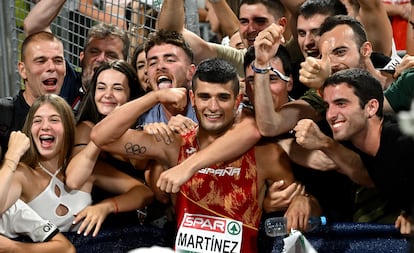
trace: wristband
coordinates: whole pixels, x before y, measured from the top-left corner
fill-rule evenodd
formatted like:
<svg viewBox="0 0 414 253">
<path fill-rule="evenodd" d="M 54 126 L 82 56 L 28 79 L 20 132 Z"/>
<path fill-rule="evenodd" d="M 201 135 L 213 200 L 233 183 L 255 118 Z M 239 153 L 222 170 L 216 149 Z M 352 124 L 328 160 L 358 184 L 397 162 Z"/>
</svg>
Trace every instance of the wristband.
<svg viewBox="0 0 414 253">
<path fill-rule="evenodd" d="M 253 62 L 251 65 L 252 70 L 256 73 L 261 74 L 265 74 L 269 72 L 270 69 L 271 71 L 271 66 L 270 66 L 266 68 L 260 69 L 262 68 L 257 68 L 253 65 L 255 64 Z"/>
<path fill-rule="evenodd" d="M 114 214 L 117 214 L 119 210 L 118 211 L 118 206 L 117 201 L 113 198 L 110 199 L 114 207 Z"/>
</svg>

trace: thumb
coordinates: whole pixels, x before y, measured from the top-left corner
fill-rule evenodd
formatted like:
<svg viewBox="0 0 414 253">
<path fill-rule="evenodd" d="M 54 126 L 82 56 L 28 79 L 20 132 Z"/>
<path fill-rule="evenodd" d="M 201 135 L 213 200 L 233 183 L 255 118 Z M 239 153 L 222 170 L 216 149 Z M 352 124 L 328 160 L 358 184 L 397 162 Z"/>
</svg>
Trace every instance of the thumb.
<svg viewBox="0 0 414 253">
<path fill-rule="evenodd" d="M 329 58 L 332 48 L 332 47 L 329 41 L 324 41 L 321 47 L 321 60 L 324 62 L 330 62 L 330 56 Z"/>
<path fill-rule="evenodd" d="M 273 182 L 270 188 L 273 190 L 280 189 L 282 186 L 283 188 L 284 183 L 284 180 L 281 180 Z"/>
</svg>

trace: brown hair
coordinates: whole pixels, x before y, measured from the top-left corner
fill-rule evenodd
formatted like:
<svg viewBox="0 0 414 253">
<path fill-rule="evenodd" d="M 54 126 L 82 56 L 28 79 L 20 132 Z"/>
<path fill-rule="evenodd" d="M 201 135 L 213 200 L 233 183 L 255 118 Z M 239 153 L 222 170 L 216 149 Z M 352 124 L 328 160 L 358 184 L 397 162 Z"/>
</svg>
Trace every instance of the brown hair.
<svg viewBox="0 0 414 253">
<path fill-rule="evenodd" d="M 74 145 L 75 131 L 75 121 L 73 113 L 71 108 L 65 100 L 61 97 L 57 95 L 53 94 L 45 94 L 36 99 L 32 105 L 26 117 L 26 120 L 22 130 L 29 138 L 31 143 L 29 150 L 26 152 L 21 161 L 33 168 L 37 166 L 37 164 L 41 159 L 40 155 L 34 142 L 32 133 L 31 129 L 33 122 L 34 116 L 37 111 L 42 105 L 47 104 L 52 105 L 60 116 L 62 121 L 64 131 L 63 144 L 62 151 L 59 160 L 59 164 L 65 168 L 72 152 L 72 149 Z"/>
</svg>

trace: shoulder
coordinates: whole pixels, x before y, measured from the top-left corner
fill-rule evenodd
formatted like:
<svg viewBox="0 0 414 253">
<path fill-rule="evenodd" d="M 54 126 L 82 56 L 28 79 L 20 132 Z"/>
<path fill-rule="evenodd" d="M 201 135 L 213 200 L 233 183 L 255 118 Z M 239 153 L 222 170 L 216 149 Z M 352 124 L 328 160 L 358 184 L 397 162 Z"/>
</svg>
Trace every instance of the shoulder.
<svg viewBox="0 0 414 253">
<path fill-rule="evenodd" d="M 75 145 L 83 142 L 87 142 L 86 143 L 90 141 L 90 133 L 94 125 L 92 122 L 88 121 L 83 121 L 79 123 L 78 123 L 76 127 Z"/>
<path fill-rule="evenodd" d="M 14 174 L 14 179 L 22 185 L 22 186 L 25 185 L 27 186 L 32 185 L 32 180 L 34 179 L 35 175 L 35 173 L 33 169 L 25 163 L 19 162 L 18 166 Z"/>
</svg>

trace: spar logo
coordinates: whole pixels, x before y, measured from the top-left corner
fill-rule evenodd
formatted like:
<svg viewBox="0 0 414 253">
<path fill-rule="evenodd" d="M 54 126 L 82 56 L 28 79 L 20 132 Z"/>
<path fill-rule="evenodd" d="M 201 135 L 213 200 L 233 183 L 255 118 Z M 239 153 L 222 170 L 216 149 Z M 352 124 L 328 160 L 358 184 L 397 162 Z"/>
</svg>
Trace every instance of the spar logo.
<svg viewBox="0 0 414 253">
<path fill-rule="evenodd" d="M 226 220 L 221 219 L 217 219 L 213 217 L 208 217 L 195 215 L 189 216 L 185 215 L 183 222 L 183 227 L 193 228 L 194 229 L 198 229 L 215 232 L 222 233 L 226 233 L 225 229 L 227 224 Z"/>
</svg>

